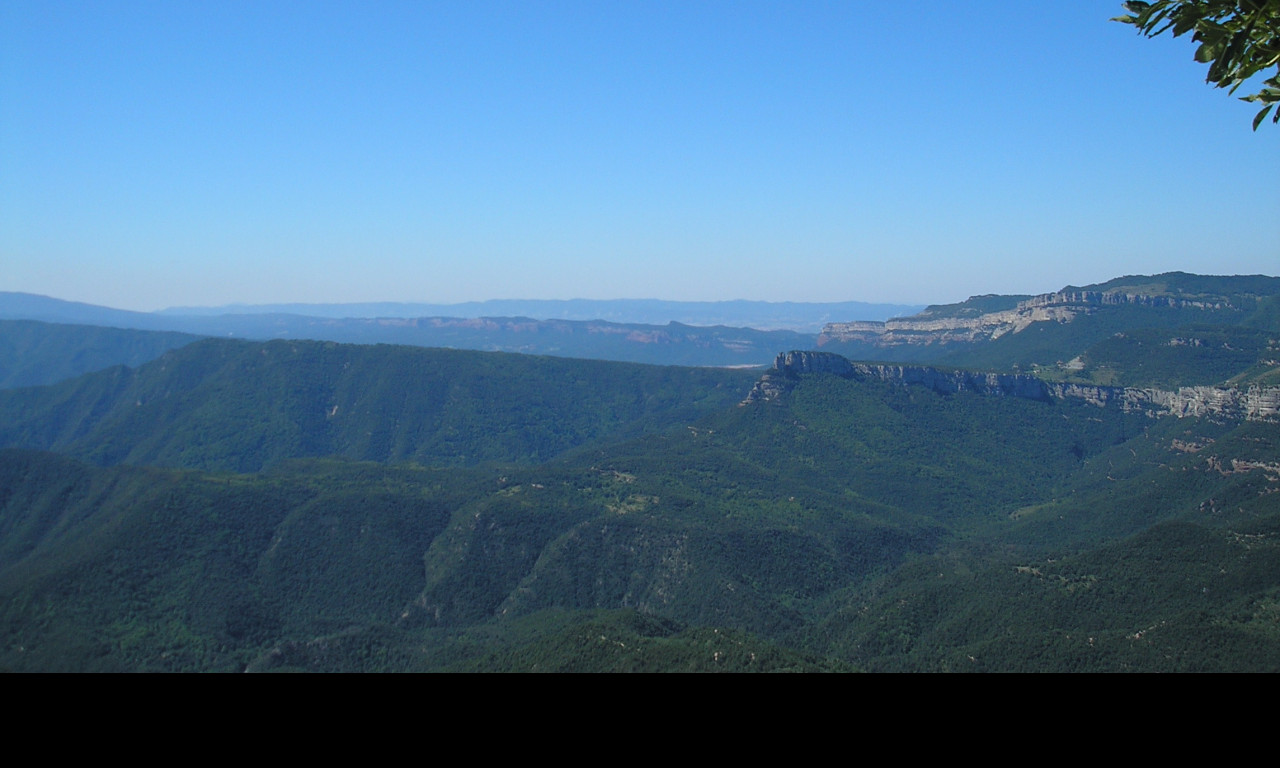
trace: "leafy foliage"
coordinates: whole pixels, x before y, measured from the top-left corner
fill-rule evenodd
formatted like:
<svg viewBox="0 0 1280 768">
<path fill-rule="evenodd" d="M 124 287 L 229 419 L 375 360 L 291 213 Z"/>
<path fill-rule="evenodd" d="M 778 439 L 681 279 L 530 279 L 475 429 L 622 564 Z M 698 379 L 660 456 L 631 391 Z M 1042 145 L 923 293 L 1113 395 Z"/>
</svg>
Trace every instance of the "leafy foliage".
<svg viewBox="0 0 1280 768">
<path fill-rule="evenodd" d="M 1252 122 L 1255 131 L 1280 100 L 1280 0 L 1157 0 L 1150 2 L 1132 0 L 1123 4 L 1129 15 L 1114 19 L 1135 26 L 1141 34 L 1152 38 L 1170 30 L 1175 38 L 1192 31 L 1194 41 L 1200 43 L 1194 56 L 1197 61 L 1210 64 L 1205 81 L 1234 93 L 1240 85 L 1256 75 L 1275 68 L 1277 73 L 1263 81 L 1261 90 L 1242 99 L 1264 105 Z M 1272 117 L 1272 123 L 1280 123 L 1280 109 Z"/>
</svg>

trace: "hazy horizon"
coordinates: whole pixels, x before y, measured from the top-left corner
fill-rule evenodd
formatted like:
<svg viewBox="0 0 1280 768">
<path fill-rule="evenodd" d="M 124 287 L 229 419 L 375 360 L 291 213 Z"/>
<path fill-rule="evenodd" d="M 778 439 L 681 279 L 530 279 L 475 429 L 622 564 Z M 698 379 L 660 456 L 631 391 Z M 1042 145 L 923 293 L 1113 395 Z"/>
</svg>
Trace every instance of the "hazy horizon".
<svg viewBox="0 0 1280 768">
<path fill-rule="evenodd" d="M 569 311 L 576 307 L 598 307 L 602 305 L 613 305 L 614 314 L 627 314 L 627 308 L 638 314 L 653 314 L 652 308 L 644 305 L 679 305 L 689 310 L 727 305 L 740 305 L 806 308 L 858 305 L 869 308 L 895 308 L 903 311 L 918 310 L 926 305 L 909 305 L 905 303 L 844 301 L 830 302 L 755 301 L 736 299 L 710 301 L 675 301 L 662 298 L 550 298 L 491 298 L 487 300 L 445 303 L 431 302 L 362 301 L 358 302 L 274 302 L 254 303 L 232 302 L 221 305 L 175 305 L 143 310 L 70 300 L 42 293 L 0 291 L 0 299 L 7 293 L 50 300 L 150 315 L 213 315 L 226 311 L 233 315 L 238 310 L 253 310 L 249 314 L 260 312 L 288 312 L 292 310 L 317 310 L 316 316 L 333 317 L 370 317 L 379 315 L 342 315 L 338 310 L 345 307 L 367 308 L 378 307 L 388 311 L 397 306 L 405 311 L 380 316 L 397 317 L 415 317 L 423 315 L 403 313 L 418 308 L 445 310 L 453 308 L 466 313 L 456 316 L 480 316 L 473 313 L 481 307 L 520 305 L 541 305 L 558 306 L 561 314 L 542 319 L 610 320 L 606 317 Z"/>
<path fill-rule="evenodd" d="M 1008 7 L 990 0 L 928 8 L 819 2 L 593 3 L 261 3 L 212 6 L 139 2 L 124 6 L 11 0 L 0 15 L 0 289 L 137 311 L 258 304 L 412 303 L 450 305 L 492 300 L 634 299 L 922 305 L 959 302 L 975 294 L 1037 294 L 1137 273 L 1272 274 L 1280 263 L 1279 129 L 1249 130 L 1255 107 L 1207 86 L 1190 37 L 1145 39 L 1110 19 L 1124 12 L 1119 0 Z"/>
</svg>

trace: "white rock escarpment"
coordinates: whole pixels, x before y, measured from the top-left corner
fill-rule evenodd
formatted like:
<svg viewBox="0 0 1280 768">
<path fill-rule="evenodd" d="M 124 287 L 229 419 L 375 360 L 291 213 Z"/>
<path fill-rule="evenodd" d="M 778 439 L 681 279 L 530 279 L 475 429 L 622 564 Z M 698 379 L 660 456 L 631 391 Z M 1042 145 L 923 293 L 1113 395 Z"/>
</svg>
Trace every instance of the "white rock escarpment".
<svg viewBox="0 0 1280 768">
<path fill-rule="evenodd" d="M 1119 407 L 1128 412 L 1142 412 L 1151 416 L 1206 417 L 1246 420 L 1274 420 L 1280 418 L 1280 387 L 1251 386 L 1247 388 L 1183 387 L 1173 392 L 1152 388 L 1114 387 L 1073 384 L 1049 383 L 1028 374 L 1003 374 L 954 370 L 948 371 L 925 366 L 854 363 L 839 355 L 809 351 L 792 351 L 777 355 L 773 369 L 762 376 L 740 405 L 775 400 L 794 384 L 800 375 L 827 374 L 860 381 L 877 381 L 926 387 L 936 392 L 947 394 L 965 391 L 991 396 L 1004 396 L 1035 400 L 1080 399 L 1100 407 Z"/>
<path fill-rule="evenodd" d="M 1185 308 L 1212 310 L 1233 309 L 1225 302 L 1185 300 L 1167 296 L 1153 296 L 1112 291 L 1092 291 L 1078 290 L 1043 294 L 1017 303 L 1015 308 L 972 316 L 948 316 L 936 317 L 928 310 L 910 317 L 891 319 L 883 322 L 869 321 L 826 324 L 818 340 L 819 346 L 831 342 L 859 342 L 885 346 L 950 343 L 992 340 L 1009 333 L 1018 333 L 1034 323 L 1047 321 L 1070 322 L 1079 315 L 1088 314 L 1104 306 L 1134 305 L 1148 307 Z"/>
</svg>

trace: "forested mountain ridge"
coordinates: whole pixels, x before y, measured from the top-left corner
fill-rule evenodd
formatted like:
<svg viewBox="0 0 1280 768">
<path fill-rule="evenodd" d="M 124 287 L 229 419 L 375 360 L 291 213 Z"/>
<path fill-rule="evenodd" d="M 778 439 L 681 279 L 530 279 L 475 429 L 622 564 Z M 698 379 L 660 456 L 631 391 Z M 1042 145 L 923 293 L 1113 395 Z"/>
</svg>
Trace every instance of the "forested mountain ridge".
<svg viewBox="0 0 1280 768">
<path fill-rule="evenodd" d="M 1280 670 L 1280 423 L 1271 409 L 1279 332 L 1268 325 L 1186 324 L 1186 313 L 1238 322 L 1267 316 L 1262 298 L 1253 312 L 1135 302 L 1105 304 L 1068 322 L 1044 321 L 996 340 L 955 346 L 974 360 L 1041 326 L 1063 364 L 994 371 L 964 364 L 861 363 L 823 350 L 779 353 L 770 372 L 674 368 L 529 356 L 325 342 L 200 340 L 135 368 L 119 366 L 53 385 L 0 391 L 0 444 L 25 448 L 0 450 L 0 668 L 19 670 L 482 670 L 715 671 Z M 1177 300 L 1212 304 L 1216 278 L 1158 276 Z M 971 309 L 1006 311 L 1025 298 L 981 297 Z"/>
<path fill-rule="evenodd" d="M 817 336 L 811 331 L 798 331 L 765 323 L 766 328 L 712 324 L 695 325 L 668 320 L 661 323 L 646 323 L 511 316 L 457 317 L 438 316 L 386 317 L 311 316 L 283 313 L 174 314 L 125 311 L 32 295 L 0 292 L 0 317 L 52 323 L 89 324 L 112 328 L 178 332 L 219 338 L 317 340 L 354 344 L 390 344 L 482 350 L 669 365 L 738 366 L 765 365 L 778 348 L 812 345 Z M 843 304 L 817 311 L 835 311 L 842 307 L 876 311 L 874 305 Z M 756 310 L 766 321 L 774 316 L 773 304 Z M 803 305 L 794 305 L 796 313 L 816 311 Z"/>
<path fill-rule="evenodd" d="M 137 369 L 117 367 L 51 386 L 0 392 L 0 445 L 65 452 L 101 464 L 128 463 L 253 472 L 281 459 L 337 455 L 353 459 L 458 466 L 488 461 L 541 461 L 596 439 L 615 439 L 689 420 L 739 401 L 755 376 L 747 371 L 669 367 L 406 347 L 342 345 L 330 342 L 253 342 L 207 339 L 171 351 Z"/>
<path fill-rule="evenodd" d="M 1197 332 L 1230 330 L 1231 338 L 1221 340 L 1229 351 L 1237 337 L 1247 346 L 1262 348 L 1244 354 L 1268 354 L 1266 341 L 1280 331 L 1280 278 L 1263 276 L 1211 276 L 1169 273 L 1155 276 L 1131 276 L 1081 288 L 1071 286 L 1040 296 L 979 296 L 955 305 L 932 306 L 913 316 L 885 321 L 827 324 L 817 342 L 821 349 L 857 359 L 948 364 L 974 368 L 1035 371 L 1045 375 L 1079 379 L 1093 372 L 1110 380 L 1094 380 L 1102 384 L 1167 384 L 1166 380 L 1116 380 L 1116 376 L 1136 373 L 1111 367 L 1101 372 L 1085 371 L 1085 359 L 1091 348 L 1118 334 L 1139 330 L 1171 329 L 1159 342 L 1198 337 Z M 1194 385 L 1215 381 L 1188 381 Z M 1255 355 L 1245 366 L 1260 359 Z"/>
<path fill-rule="evenodd" d="M 837 355 L 821 352 L 792 351 L 779 354 L 771 371 L 762 376 L 742 404 L 773 400 L 800 375 L 820 372 L 862 381 L 882 381 L 905 385 L 919 385 L 940 393 L 968 391 L 986 395 L 1015 397 L 1034 400 L 1079 399 L 1101 407 L 1112 407 L 1156 415 L 1220 417 L 1241 420 L 1277 420 L 1280 416 L 1280 386 L 1212 387 L 1181 387 L 1176 390 L 1132 387 L 1117 387 L 1051 382 L 1030 374 L 988 373 L 958 370 L 946 370 L 925 366 L 855 363 Z"/>
</svg>

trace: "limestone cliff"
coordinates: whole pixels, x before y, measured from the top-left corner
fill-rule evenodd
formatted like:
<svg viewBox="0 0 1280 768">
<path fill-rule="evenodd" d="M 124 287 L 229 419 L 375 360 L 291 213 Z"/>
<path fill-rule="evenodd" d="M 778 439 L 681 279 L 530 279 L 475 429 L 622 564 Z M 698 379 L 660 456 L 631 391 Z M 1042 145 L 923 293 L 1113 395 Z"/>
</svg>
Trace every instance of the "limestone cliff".
<svg viewBox="0 0 1280 768">
<path fill-rule="evenodd" d="M 939 344 L 993 340 L 1006 334 L 1019 332 L 1036 322 L 1070 322 L 1080 315 L 1095 312 L 1101 307 L 1127 305 L 1211 310 L 1236 309 L 1229 302 L 1221 301 L 1183 299 L 1170 296 L 1148 295 L 1118 291 L 1067 290 L 1037 296 L 1018 302 L 1014 308 L 975 315 L 946 311 L 942 308 L 931 308 L 913 316 L 880 322 L 868 321 L 826 324 L 818 340 L 819 346 L 832 342 L 858 342 L 887 347 L 903 345 Z"/>
<path fill-rule="evenodd" d="M 1251 386 L 1247 388 L 1185 387 L 1172 391 L 1149 388 L 1118 387 L 1049 383 L 1029 374 L 1008 374 L 939 369 L 925 366 L 854 363 L 839 355 L 813 351 L 791 351 L 777 355 L 773 369 L 762 376 L 740 405 L 775 400 L 793 386 L 801 375 L 828 374 L 858 381 L 879 381 L 907 385 L 923 386 L 940 393 L 972 392 L 988 396 L 1002 396 L 1036 400 L 1081 399 L 1100 407 L 1118 407 L 1130 412 L 1143 412 L 1150 416 L 1205 417 L 1252 420 L 1280 420 L 1280 387 Z"/>
</svg>

